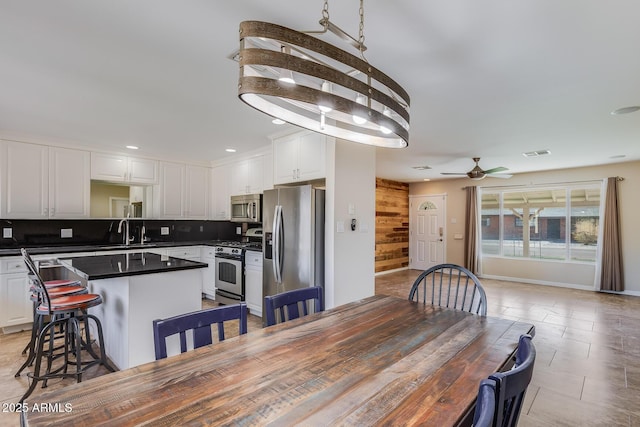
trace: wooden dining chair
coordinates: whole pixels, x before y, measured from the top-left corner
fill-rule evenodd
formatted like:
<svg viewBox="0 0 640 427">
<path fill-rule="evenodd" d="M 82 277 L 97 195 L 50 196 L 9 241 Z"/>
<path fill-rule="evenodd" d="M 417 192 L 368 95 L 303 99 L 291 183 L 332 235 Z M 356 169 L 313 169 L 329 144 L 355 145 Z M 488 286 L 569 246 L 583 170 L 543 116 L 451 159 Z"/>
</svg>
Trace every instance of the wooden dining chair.
<svg viewBox="0 0 640 427">
<path fill-rule="evenodd" d="M 420 274 L 414 282 L 409 294 L 409 300 L 465 311 L 485 316 L 487 312 L 487 301 L 486 294 L 478 278 L 469 270 L 461 266 L 453 264 L 439 264 L 428 269 Z"/>
<path fill-rule="evenodd" d="M 505 372 L 498 372 L 491 375 L 489 379 L 495 381 L 496 387 L 496 408 L 494 426 L 501 427 L 516 427 L 524 400 L 525 394 L 532 377 L 536 354 L 535 346 L 533 344 L 531 335 L 522 335 L 519 340 L 514 367 L 510 370 Z"/>
<path fill-rule="evenodd" d="M 208 345 L 213 343 L 212 325 L 217 324 L 219 342 L 225 340 L 224 321 L 239 320 L 239 335 L 247 334 L 247 322 L 248 310 L 245 301 L 237 304 L 221 306 L 188 313 L 165 319 L 158 319 L 153 321 L 153 328 L 156 360 L 167 358 L 167 351 L 166 338 L 179 333 L 181 353 L 187 352 L 187 331 L 193 331 L 193 349 Z"/>
<path fill-rule="evenodd" d="M 472 426 L 477 427 L 492 427 L 495 415 L 496 397 L 496 381 L 489 379 L 485 379 L 480 382 Z"/>
<path fill-rule="evenodd" d="M 277 319 L 279 314 L 280 322 L 291 320 L 298 318 L 302 315 L 305 316 L 309 314 L 308 301 L 313 301 L 313 312 L 319 312 L 324 310 L 323 301 L 323 288 L 318 286 L 297 289 L 270 296 L 265 296 L 266 325 L 270 326 L 278 323 Z"/>
</svg>

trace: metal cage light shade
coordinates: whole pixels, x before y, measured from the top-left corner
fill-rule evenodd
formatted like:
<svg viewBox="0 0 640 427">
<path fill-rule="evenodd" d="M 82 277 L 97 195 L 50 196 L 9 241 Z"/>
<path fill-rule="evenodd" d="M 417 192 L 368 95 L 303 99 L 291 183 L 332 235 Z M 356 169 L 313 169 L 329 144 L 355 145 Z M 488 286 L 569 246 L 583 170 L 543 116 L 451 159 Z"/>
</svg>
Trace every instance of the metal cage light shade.
<svg viewBox="0 0 640 427">
<path fill-rule="evenodd" d="M 403 148 L 408 145 L 409 131 L 409 96 L 401 86 L 385 74 L 358 57 L 310 35 L 277 25 L 258 21 L 245 21 L 240 24 L 240 44 L 239 59 L 240 71 L 238 93 L 241 100 L 260 111 L 295 125 L 341 139 L 382 147 Z M 285 82 L 279 79 L 285 75 L 296 83 Z"/>
</svg>

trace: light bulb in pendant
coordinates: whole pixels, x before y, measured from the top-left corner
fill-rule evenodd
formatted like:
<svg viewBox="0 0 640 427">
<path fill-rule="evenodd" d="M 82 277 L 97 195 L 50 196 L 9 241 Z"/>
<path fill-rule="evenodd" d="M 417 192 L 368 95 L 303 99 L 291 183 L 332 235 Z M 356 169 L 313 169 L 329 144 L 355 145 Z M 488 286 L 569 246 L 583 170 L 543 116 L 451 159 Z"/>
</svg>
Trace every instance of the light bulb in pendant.
<svg viewBox="0 0 640 427">
<path fill-rule="evenodd" d="M 380 125 L 380 130 L 383 134 L 387 135 L 392 133 L 391 129 L 388 128 L 382 125 Z M 391 113 L 389 109 L 386 106 L 383 111 L 383 115 L 390 118 L 391 117 Z"/>
<path fill-rule="evenodd" d="M 328 93 L 332 93 L 332 91 L 331 84 L 327 81 L 322 82 L 321 90 L 324 92 Z M 324 105 L 319 104 L 318 106 L 319 110 L 323 113 L 327 113 L 333 110 L 332 109 L 332 108 L 326 104 Z"/>
<path fill-rule="evenodd" d="M 364 118 L 358 115 L 354 114 L 352 117 L 353 122 L 359 125 L 363 125 L 367 122 L 366 118 Z M 358 94 L 356 98 L 356 103 L 363 105 L 366 105 L 366 101 L 364 96 L 362 94 Z"/>
<path fill-rule="evenodd" d="M 295 81 L 291 70 L 284 70 L 280 72 L 280 74 L 279 81 L 286 84 L 295 85 Z"/>
</svg>

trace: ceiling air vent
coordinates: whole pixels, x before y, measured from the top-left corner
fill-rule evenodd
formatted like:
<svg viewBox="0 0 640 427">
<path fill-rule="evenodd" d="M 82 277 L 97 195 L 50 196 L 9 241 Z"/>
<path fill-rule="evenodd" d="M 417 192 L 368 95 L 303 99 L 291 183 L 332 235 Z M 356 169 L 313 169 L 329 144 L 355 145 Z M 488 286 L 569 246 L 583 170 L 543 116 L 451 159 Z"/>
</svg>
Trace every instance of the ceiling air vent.
<svg viewBox="0 0 640 427">
<path fill-rule="evenodd" d="M 538 150 L 534 151 L 526 152 L 523 153 L 523 156 L 528 157 L 535 157 L 547 155 L 551 154 L 550 150 L 546 149 L 544 150 Z"/>
<path fill-rule="evenodd" d="M 429 166 L 426 165 L 422 166 L 416 166 L 412 167 L 413 169 L 420 170 L 426 170 L 433 169 Z"/>
</svg>

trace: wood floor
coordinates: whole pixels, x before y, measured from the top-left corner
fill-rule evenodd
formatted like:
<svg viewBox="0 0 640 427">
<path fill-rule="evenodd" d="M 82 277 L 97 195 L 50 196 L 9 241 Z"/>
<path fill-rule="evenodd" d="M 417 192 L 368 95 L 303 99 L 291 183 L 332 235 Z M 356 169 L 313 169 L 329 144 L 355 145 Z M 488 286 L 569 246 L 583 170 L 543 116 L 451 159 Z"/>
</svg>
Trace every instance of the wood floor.
<svg viewBox="0 0 640 427">
<path fill-rule="evenodd" d="M 534 374 L 520 419 L 519 426 L 640 426 L 640 298 L 611 295 L 566 289 L 482 279 L 488 298 L 488 315 L 521 320 L 535 324 L 537 357 Z M 0 401 L 4 411 L 5 403 L 16 402 L 28 387 L 26 375 L 14 379 L 14 374 L 25 358 L 20 353 L 29 338 L 29 332 L 0 335 Z M 420 271 L 407 270 L 376 277 L 376 293 L 407 297 L 410 284 Z M 46 391 L 58 389 L 75 382 L 71 379 L 52 381 L 47 389 L 41 389 L 39 385 L 27 401 L 40 404 L 37 397 Z M 0 426 L 16 426 L 20 423 L 17 414 L 1 411 Z M 107 373 L 104 368 L 94 368 L 84 375 L 84 380 Z M 250 315 L 249 331 L 261 327 L 261 319 Z M 210 306 L 214 304 L 206 300 L 202 306 Z"/>
</svg>

